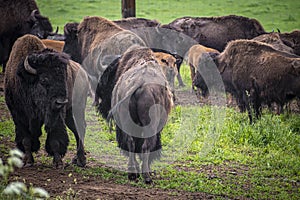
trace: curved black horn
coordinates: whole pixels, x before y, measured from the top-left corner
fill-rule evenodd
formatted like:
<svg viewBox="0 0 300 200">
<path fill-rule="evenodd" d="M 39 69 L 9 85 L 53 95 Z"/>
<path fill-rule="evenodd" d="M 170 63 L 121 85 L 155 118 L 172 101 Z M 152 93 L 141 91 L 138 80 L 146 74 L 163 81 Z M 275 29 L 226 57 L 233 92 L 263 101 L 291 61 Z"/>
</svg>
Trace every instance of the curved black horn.
<svg viewBox="0 0 300 200">
<path fill-rule="evenodd" d="M 48 33 L 49 36 L 54 36 L 58 34 L 59 27 L 57 26 L 56 30 L 57 31 Z"/>
<path fill-rule="evenodd" d="M 28 57 L 27 55 L 24 61 L 24 67 L 27 72 L 35 75 L 37 74 L 36 68 L 35 70 L 33 67 L 31 67 L 28 61 Z"/>
<path fill-rule="evenodd" d="M 37 20 L 35 16 L 38 11 L 37 9 L 36 9 L 32 11 L 30 16 L 32 20 L 36 21 Z"/>
</svg>

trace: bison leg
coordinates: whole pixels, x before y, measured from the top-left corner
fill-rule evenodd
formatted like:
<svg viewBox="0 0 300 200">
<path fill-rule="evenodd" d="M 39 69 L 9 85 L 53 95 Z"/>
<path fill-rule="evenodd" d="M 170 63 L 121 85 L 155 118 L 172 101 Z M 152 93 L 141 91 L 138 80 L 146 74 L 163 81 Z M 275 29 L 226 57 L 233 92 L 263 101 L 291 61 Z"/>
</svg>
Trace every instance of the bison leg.
<svg viewBox="0 0 300 200">
<path fill-rule="evenodd" d="M 150 144 L 149 138 L 145 139 L 143 144 L 142 147 L 142 156 L 141 154 L 142 160 L 142 170 L 144 181 L 147 184 L 151 184 L 152 182 L 152 180 L 150 176 L 150 168 L 149 164 L 150 146 L 149 142 Z"/>
<path fill-rule="evenodd" d="M 136 159 L 135 152 L 135 144 L 132 136 L 128 136 L 127 141 L 128 148 L 129 152 L 128 172 L 128 179 L 134 181 L 139 177 L 139 167 L 138 163 Z"/>
<path fill-rule="evenodd" d="M 24 167 L 29 167 L 33 165 L 34 164 L 34 160 L 31 150 L 32 142 L 31 144 L 31 139 L 27 137 L 25 137 L 22 141 L 22 146 L 23 144 L 25 154 L 23 159 L 24 165 Z"/>
<path fill-rule="evenodd" d="M 84 111 L 82 112 L 76 112 L 75 111 L 76 115 L 83 115 L 83 116 L 78 116 L 76 118 L 77 120 L 75 121 L 71 110 L 70 109 L 67 113 L 66 118 L 66 124 L 68 127 L 73 133 L 75 137 L 77 146 L 77 155 L 73 158 L 72 163 L 75 164 L 80 167 L 84 167 L 86 164 L 86 160 L 84 148 L 84 139 L 86 127 L 85 119 L 84 117 Z"/>
<path fill-rule="evenodd" d="M 177 76 L 177 77 L 179 85 L 179 87 L 185 87 L 185 84 L 184 84 L 181 76 L 179 72 L 179 70 Z"/>
</svg>

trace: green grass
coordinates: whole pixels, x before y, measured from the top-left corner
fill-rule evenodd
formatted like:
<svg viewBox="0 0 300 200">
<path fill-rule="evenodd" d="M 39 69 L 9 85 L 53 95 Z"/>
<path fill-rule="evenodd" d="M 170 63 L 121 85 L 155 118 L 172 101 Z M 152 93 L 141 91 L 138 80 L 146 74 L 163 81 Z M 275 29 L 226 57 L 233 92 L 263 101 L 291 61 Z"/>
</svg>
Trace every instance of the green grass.
<svg viewBox="0 0 300 200">
<path fill-rule="evenodd" d="M 194 192 L 203 192 L 216 195 L 221 198 L 284 199 L 300 199 L 300 119 L 299 114 L 291 114 L 273 115 L 265 109 L 262 118 L 252 125 L 248 124 L 248 116 L 244 113 L 240 113 L 232 108 L 217 108 L 217 112 L 226 116 L 222 121 L 215 121 L 216 113 L 216 108 L 209 106 L 178 106 L 172 110 L 168 123 L 162 132 L 163 152 L 162 161 L 154 163 L 153 168 L 156 172 L 154 179 L 154 184 L 150 186 L 143 184 L 142 179 L 137 183 L 128 182 L 126 173 L 109 166 L 119 164 L 120 169 L 126 167 L 126 159 L 120 154 L 115 141 L 115 133 L 109 133 L 109 128 L 104 120 L 95 114 L 94 108 L 89 108 L 87 115 L 88 126 L 85 141 L 86 147 L 92 156 L 87 160 L 100 164 L 88 169 L 75 168 L 76 172 L 89 176 L 96 176 L 121 184 L 130 184 L 136 187 L 172 189 Z M 137 1 L 137 17 L 144 17 L 158 20 L 163 23 L 167 23 L 178 17 L 187 16 L 217 16 L 231 14 L 241 15 L 258 19 L 263 25 L 267 31 L 278 28 L 283 32 L 299 28 L 300 10 L 300 1 L 272 1 L 268 0 L 258 1 L 235 1 L 231 0 L 223 1 L 182 0 L 172 1 Z M 65 23 L 73 21 L 80 22 L 85 15 L 97 15 L 112 19 L 121 19 L 119 0 L 108 1 L 92 0 L 86 1 L 62 0 L 37 0 L 42 13 L 49 17 L 54 27 L 59 25 L 61 33 Z M 14 139 L 14 125 L 12 120 L 0 120 L 0 140 L 7 138 Z M 182 76 L 187 85 L 183 90 L 190 90 L 190 81 L 188 68 L 185 64 L 182 68 Z M 69 131 L 71 142 L 68 150 L 74 152 L 76 148 L 74 137 Z M 0 104 L 4 102 L 4 98 L 0 97 Z M 5 148 L 0 144 L 1 152 Z M 44 133 L 42 141 L 46 139 Z M 115 159 L 111 159 L 110 155 L 113 155 Z M 52 162 L 44 158 L 45 162 Z"/>
<path fill-rule="evenodd" d="M 262 1 L 256 0 L 252 1 L 242 0 L 227 0 L 223 1 L 217 0 L 206 1 L 202 0 L 178 0 L 174 1 L 168 0 L 150 1 L 143 0 L 145 1 L 136 1 L 136 16 L 152 19 L 156 19 L 162 23 L 168 23 L 179 17 L 188 16 L 218 16 L 234 14 L 258 19 L 260 21 L 267 31 L 277 30 L 277 28 L 284 32 L 290 31 L 294 29 L 299 29 L 300 7 L 300 1 L 295 1 L 289 0 L 285 1 L 263 0 Z M 112 20 L 121 19 L 121 1 L 117 0 L 106 1 L 98 0 L 83 1 L 65 0 L 53 0 L 49 1 L 45 0 L 37 0 L 39 8 L 43 14 L 49 17 L 54 27 L 59 26 L 61 33 L 65 23 L 74 21 L 79 22 L 83 19 L 84 16 L 102 16 Z"/>
</svg>

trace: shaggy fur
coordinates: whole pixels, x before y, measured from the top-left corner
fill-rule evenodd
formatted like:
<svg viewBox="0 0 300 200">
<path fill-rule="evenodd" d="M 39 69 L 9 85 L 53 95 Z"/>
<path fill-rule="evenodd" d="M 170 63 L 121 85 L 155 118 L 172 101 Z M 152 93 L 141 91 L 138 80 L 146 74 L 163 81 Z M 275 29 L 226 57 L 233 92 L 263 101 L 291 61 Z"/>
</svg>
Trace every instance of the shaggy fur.
<svg viewBox="0 0 300 200">
<path fill-rule="evenodd" d="M 193 46 L 189 49 L 188 56 L 188 63 L 190 67 L 191 76 L 192 84 L 192 91 L 194 91 L 195 86 L 193 81 L 197 71 L 197 68 L 201 60 L 200 60 L 203 53 L 215 53 L 216 55 L 220 53 L 219 51 L 214 49 L 203 46 L 203 45 L 198 44 Z M 197 88 L 197 90 L 197 95 L 199 92 Z"/>
<path fill-rule="evenodd" d="M 253 38 L 253 40 L 269 44 L 270 45 L 275 49 L 281 51 L 285 51 L 283 52 L 294 54 L 294 50 L 290 47 L 283 43 L 283 42 L 280 37 L 279 33 L 271 33 L 267 34 L 264 34 L 257 37 Z"/>
<path fill-rule="evenodd" d="M 221 52 L 229 41 L 237 39 L 251 39 L 262 34 L 266 33 L 264 29 L 261 25 L 256 19 L 252 19 L 241 16 L 229 15 L 230 16 L 212 17 L 187 17 L 179 18 L 168 24 L 162 26 L 163 28 L 167 28 L 181 32 L 189 36 L 195 40 L 200 44 L 217 50 Z"/>
<path fill-rule="evenodd" d="M 276 50 L 271 46 L 261 42 L 246 40 L 238 40 L 229 43 L 223 53 L 218 58 L 221 73 L 230 73 L 232 78 L 232 82 L 235 88 L 238 101 L 240 104 L 240 108 L 245 108 L 248 110 L 250 122 L 252 122 L 252 116 L 249 103 L 253 105 L 255 112 L 257 118 L 260 114 L 261 105 L 264 104 L 270 105 L 272 102 L 276 103 L 281 107 L 289 100 L 294 97 L 300 96 L 300 57 L 295 55 Z"/>
<path fill-rule="evenodd" d="M 129 30 L 137 29 L 147 27 L 156 27 L 160 25 L 159 21 L 153 20 L 142 18 L 129 17 L 129 18 L 122 19 L 118 20 L 114 20 L 113 22 L 120 26 L 120 27 L 124 29 Z"/>
<path fill-rule="evenodd" d="M 295 54 L 300 56 L 300 30 L 295 30 L 289 33 L 280 33 L 279 35 L 284 44 L 285 44 L 293 49 L 293 50 Z"/>
<path fill-rule="evenodd" d="M 125 155 L 129 156 L 128 175 L 129 179 L 134 180 L 137 178 L 139 171 L 139 165 L 136 160 L 134 153 L 139 153 L 142 161 L 142 171 L 146 184 L 152 181 L 149 174 L 151 162 L 155 159 L 159 159 L 161 147 L 160 136 L 160 132 L 166 122 L 168 115 L 173 104 L 171 91 L 169 88 L 168 83 L 161 67 L 155 59 L 153 52 L 149 49 L 145 48 L 128 51 L 120 58 L 114 61 L 114 64 L 108 67 L 103 74 L 97 88 L 97 94 L 102 100 L 99 106 L 99 111 L 109 120 L 112 116 L 116 122 L 117 141 L 119 146 Z M 155 104 L 161 105 L 164 111 L 158 110 L 154 111 L 155 116 L 150 125 L 149 108 Z M 132 128 L 131 123 L 139 127 L 137 131 L 128 133 L 128 129 Z M 107 111 L 112 108 L 110 113 L 107 117 Z M 143 133 L 138 130 L 145 128 Z M 126 107 L 126 102 L 129 103 Z M 124 109 L 128 109 L 126 112 Z M 130 120 L 125 122 L 124 120 Z M 123 116 L 127 114 L 128 116 Z M 127 124 L 127 126 L 122 125 Z"/>
<path fill-rule="evenodd" d="M 13 45 L 17 38 L 29 33 L 37 36 L 41 38 L 46 38 L 52 31 L 52 27 L 50 23 L 48 18 L 44 17 L 39 14 L 38 8 L 34 0 L 25 0 L 21 1 L 17 0 L 10 1 L 1 1 L 0 11 L 2 18 L 0 21 L 0 64 L 3 64 L 3 71 L 5 71 L 6 63 L 8 59 Z M 33 17 L 33 11 L 36 10 Z"/>
<path fill-rule="evenodd" d="M 121 55 L 128 49 L 134 46 L 145 46 L 144 42 L 136 35 L 129 31 L 123 29 L 111 21 L 104 18 L 98 17 L 85 17 L 82 22 L 78 26 L 78 45 L 83 68 L 87 71 L 91 85 L 92 91 L 95 91 L 99 79 L 102 74 L 106 68 L 113 60 Z M 68 44 L 66 42 L 65 46 Z"/>
<path fill-rule="evenodd" d="M 69 140 L 66 130 L 65 123 L 73 132 L 77 142 L 77 155 L 74 160 L 79 166 L 84 166 L 86 161 L 84 153 L 83 140 L 85 125 L 84 117 L 80 114 L 73 113 L 72 106 L 72 97 L 82 98 L 74 102 L 73 101 L 74 109 L 80 109 L 77 113 L 84 112 L 86 92 L 87 76 L 80 71 L 79 64 L 72 63 L 67 55 L 46 48 L 44 44 L 37 37 L 30 35 L 25 35 L 17 40 L 13 48 L 7 67 L 5 74 L 5 99 L 14 121 L 16 128 L 16 136 L 15 140 L 18 148 L 25 152 L 25 156 L 24 161 L 25 165 L 31 165 L 35 162 L 31 153 L 38 151 L 40 147 L 39 137 L 42 133 L 41 128 L 44 123 L 47 134 L 46 150 L 53 158 L 54 164 L 59 168 L 62 164 L 62 158 L 66 153 Z M 24 66 L 24 59 L 28 55 L 28 61 L 30 65 L 36 69 L 37 73 L 36 75 L 27 72 Z M 73 92 L 73 85 L 76 84 L 76 80 L 79 80 L 82 90 L 78 89 L 79 92 Z M 68 99 L 68 103 L 64 100 Z"/>
<path fill-rule="evenodd" d="M 50 49 L 53 49 L 59 52 L 62 52 L 64 47 L 64 41 L 60 41 L 47 39 L 43 39 L 42 41 L 45 46 Z"/>
</svg>

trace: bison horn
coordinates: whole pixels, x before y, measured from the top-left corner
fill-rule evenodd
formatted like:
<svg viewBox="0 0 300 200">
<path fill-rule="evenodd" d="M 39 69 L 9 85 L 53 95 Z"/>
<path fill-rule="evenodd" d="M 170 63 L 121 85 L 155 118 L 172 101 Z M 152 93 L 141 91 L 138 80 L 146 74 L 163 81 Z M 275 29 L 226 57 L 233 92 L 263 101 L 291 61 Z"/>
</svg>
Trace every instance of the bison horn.
<svg viewBox="0 0 300 200">
<path fill-rule="evenodd" d="M 60 105 L 64 105 L 68 103 L 68 99 L 63 100 L 61 99 L 57 99 L 55 102 L 55 103 Z"/>
<path fill-rule="evenodd" d="M 54 32 L 49 33 L 48 35 L 50 36 L 54 36 L 58 34 L 59 27 L 57 25 L 56 31 Z"/>
<path fill-rule="evenodd" d="M 35 69 L 32 67 L 30 65 L 28 61 L 28 56 L 26 56 L 24 63 L 25 70 L 30 73 L 36 75 L 37 73 L 36 69 Z"/>
<path fill-rule="evenodd" d="M 35 16 L 38 12 L 38 10 L 36 9 L 32 11 L 31 14 L 31 18 L 34 22 L 35 21 L 37 20 Z"/>
</svg>

